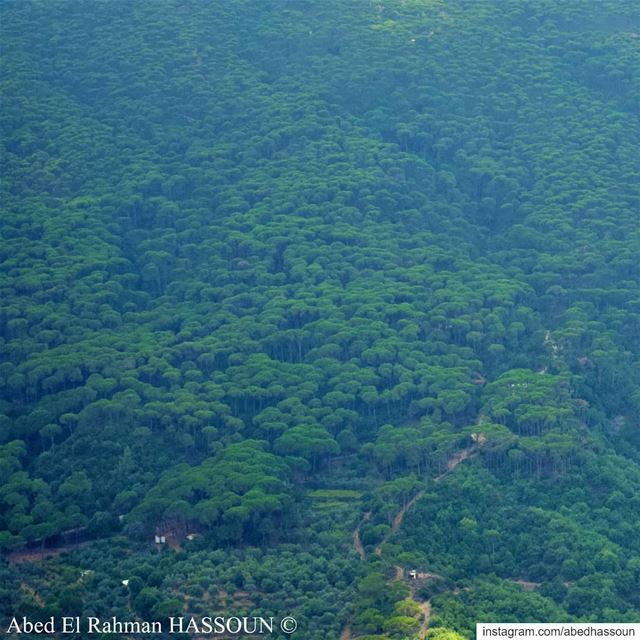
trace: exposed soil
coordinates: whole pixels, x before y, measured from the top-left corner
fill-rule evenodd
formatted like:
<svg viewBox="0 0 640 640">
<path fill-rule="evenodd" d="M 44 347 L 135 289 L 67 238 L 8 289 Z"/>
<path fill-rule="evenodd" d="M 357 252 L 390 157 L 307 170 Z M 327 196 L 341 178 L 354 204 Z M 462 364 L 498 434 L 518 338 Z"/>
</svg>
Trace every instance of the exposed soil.
<svg viewBox="0 0 640 640">
<path fill-rule="evenodd" d="M 421 490 L 410 499 L 400 510 L 393 519 L 391 530 L 374 550 L 375 556 L 381 556 L 382 552 L 382 547 L 392 535 L 398 532 L 402 525 L 403 520 L 406 514 L 424 494 L 426 490 Z M 433 482 L 439 482 L 456 468 L 460 463 L 476 454 L 478 449 L 478 445 L 474 444 L 454 454 L 448 461 L 446 470 L 435 478 Z"/>
<path fill-rule="evenodd" d="M 508 579 L 508 581 L 514 584 L 521 586 L 524 591 L 533 591 L 541 586 L 541 583 L 537 582 L 528 581 L 521 579 Z"/>
<path fill-rule="evenodd" d="M 350 624 L 349 626 L 348 624 L 343 630 L 340 636 L 340 640 L 351 640 L 352 637 Z"/>
<path fill-rule="evenodd" d="M 424 494 L 426 490 L 421 490 L 412 497 L 398 512 L 393 519 L 391 530 L 374 550 L 374 555 L 382 556 L 382 547 L 394 533 L 398 532 L 401 527 L 405 515 Z M 435 478 L 433 482 L 438 482 L 448 475 L 463 461 L 475 455 L 482 442 L 478 442 L 456 453 L 448 461 L 446 470 Z M 422 620 L 418 635 L 421 640 L 425 639 L 432 611 L 430 600 L 422 602 L 415 600 L 415 585 L 413 585 L 411 597 L 418 604 L 422 613 Z M 354 530 L 352 535 L 353 545 L 361 560 L 365 560 L 366 554 L 360 538 L 360 529 L 363 523 L 369 520 L 372 516 L 372 512 L 366 512 Z M 418 572 L 416 578 L 420 580 L 437 579 L 443 579 L 439 574 L 425 572 Z M 393 581 L 400 581 L 405 579 L 405 572 L 403 567 L 395 564 Z M 340 636 L 340 640 L 352 640 L 353 636 L 350 625 L 346 625 Z"/>
<path fill-rule="evenodd" d="M 370 519 L 371 515 L 372 515 L 370 511 L 365 513 L 362 519 L 358 524 L 353 533 L 353 545 L 361 560 L 364 560 L 366 556 L 366 553 L 362 544 L 360 536 L 360 528 L 363 522 L 365 522 Z"/>
<path fill-rule="evenodd" d="M 422 603 L 421 602 L 420 607 L 423 618 L 420 628 L 418 632 L 418 636 L 420 640 L 424 640 L 427 632 L 432 610 L 431 603 L 430 601 L 426 601 Z"/>
<path fill-rule="evenodd" d="M 88 545 L 92 541 L 83 541 L 81 542 L 73 543 L 50 548 L 36 549 L 24 549 L 11 552 L 6 556 L 10 564 L 19 564 L 31 562 L 39 562 L 49 558 L 57 557 L 62 554 Z"/>
</svg>

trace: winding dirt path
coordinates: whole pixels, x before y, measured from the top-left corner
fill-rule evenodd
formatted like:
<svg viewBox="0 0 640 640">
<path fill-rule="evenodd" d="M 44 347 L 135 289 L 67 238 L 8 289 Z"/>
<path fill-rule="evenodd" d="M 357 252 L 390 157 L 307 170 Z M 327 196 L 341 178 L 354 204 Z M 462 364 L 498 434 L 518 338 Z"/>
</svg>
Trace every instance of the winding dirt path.
<svg viewBox="0 0 640 640">
<path fill-rule="evenodd" d="M 463 461 L 475 455 L 479 448 L 477 444 L 474 444 L 453 455 L 448 461 L 446 470 L 435 478 L 434 477 L 434 482 L 438 482 L 448 475 L 450 473 Z"/>
<path fill-rule="evenodd" d="M 359 556 L 361 560 L 364 560 L 366 556 L 366 553 L 362 544 L 360 536 L 360 528 L 362 524 L 370 519 L 372 512 L 370 511 L 365 513 L 363 517 L 358 524 L 354 530 L 352 535 L 353 543 L 355 549 Z"/>
<path fill-rule="evenodd" d="M 392 525 L 392 533 L 396 533 L 400 528 L 405 515 L 424 494 L 426 490 L 421 490 L 410 499 L 407 503 L 397 514 L 394 518 Z"/>
<path fill-rule="evenodd" d="M 382 545 L 385 544 L 392 535 L 398 532 L 402 524 L 404 517 L 408 510 L 412 508 L 415 504 L 424 494 L 426 490 L 421 490 L 410 499 L 400 510 L 393 519 L 391 530 L 374 550 L 374 554 L 377 556 L 381 556 L 382 550 Z"/>
<path fill-rule="evenodd" d="M 412 583 L 410 597 L 419 607 L 421 614 L 421 620 L 420 627 L 417 634 L 420 640 L 424 640 L 426 636 L 428 629 L 432 611 L 431 601 L 429 600 L 424 601 L 416 599 L 416 585 Z M 394 568 L 395 571 L 394 576 L 390 583 L 396 582 L 404 580 L 405 573 L 404 568 L 399 565 L 395 565 Z M 436 574 L 421 574 L 421 578 L 423 576 L 442 578 Z"/>
<path fill-rule="evenodd" d="M 389 539 L 394 534 L 398 532 L 402 525 L 403 520 L 406 514 L 424 494 L 424 488 L 414 495 L 400 510 L 393 519 L 391 530 L 373 551 L 376 556 L 381 556 L 382 552 L 382 547 Z M 474 444 L 454 454 L 448 461 L 446 471 L 434 478 L 434 482 L 439 482 L 456 468 L 460 463 L 476 454 L 478 450 L 478 445 Z"/>
<path fill-rule="evenodd" d="M 350 625 L 347 625 L 343 630 L 340 636 L 340 640 L 351 640 L 352 636 L 351 629 Z"/>
<path fill-rule="evenodd" d="M 379 557 L 382 555 L 382 548 L 392 535 L 399 532 L 406 514 L 424 494 L 426 490 L 422 489 L 415 494 L 398 512 L 393 518 L 391 530 L 375 548 L 373 554 Z M 448 461 L 446 470 L 434 478 L 434 482 L 439 482 L 456 468 L 460 463 L 476 454 L 481 444 L 475 443 L 453 455 Z M 431 601 L 418 601 L 415 597 L 415 585 L 411 590 L 411 597 L 419 606 L 421 613 L 422 621 L 418 633 L 418 639 L 425 640 L 432 613 Z M 372 511 L 365 513 L 354 530 L 352 535 L 353 545 L 361 560 L 365 560 L 366 552 L 361 542 L 360 531 L 361 525 L 372 517 Z M 405 577 L 405 572 L 403 567 L 399 565 L 394 565 L 394 576 L 390 582 L 403 581 Z M 340 636 L 340 640 L 353 640 L 351 626 L 347 623 Z M 427 573 L 419 575 L 421 579 L 431 578 L 436 579 L 443 578 L 437 574 Z"/>
<path fill-rule="evenodd" d="M 422 613 L 423 619 L 418 634 L 419 639 L 422 640 L 426 637 L 431 616 L 432 610 L 430 599 L 420 604 L 420 609 Z"/>
</svg>

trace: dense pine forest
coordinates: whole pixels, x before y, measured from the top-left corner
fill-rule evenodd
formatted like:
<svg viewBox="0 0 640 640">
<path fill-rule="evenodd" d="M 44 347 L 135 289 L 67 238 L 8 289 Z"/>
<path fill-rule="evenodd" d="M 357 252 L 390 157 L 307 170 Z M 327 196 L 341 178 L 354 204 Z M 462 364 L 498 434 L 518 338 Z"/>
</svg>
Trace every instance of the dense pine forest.
<svg viewBox="0 0 640 640">
<path fill-rule="evenodd" d="M 41 621 L 59 615 L 162 621 L 172 616 L 245 615 L 296 617 L 298 640 L 457 640 L 474 637 L 477 621 L 640 621 L 640 4 L 625 0 L 228 0 L 90 1 L 7 0 L 0 5 L 2 150 L 0 280 L 0 616 L 3 633 L 13 615 Z M 207 637 L 191 633 L 136 636 L 152 639 Z"/>
</svg>

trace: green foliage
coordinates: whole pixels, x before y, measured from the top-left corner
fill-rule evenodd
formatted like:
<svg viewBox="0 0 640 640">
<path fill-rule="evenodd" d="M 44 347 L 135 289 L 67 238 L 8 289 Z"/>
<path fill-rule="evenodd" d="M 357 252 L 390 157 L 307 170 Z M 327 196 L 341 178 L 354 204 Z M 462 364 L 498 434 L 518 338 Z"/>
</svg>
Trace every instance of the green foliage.
<svg viewBox="0 0 640 640">
<path fill-rule="evenodd" d="M 407 591 L 393 582 L 388 562 L 403 559 L 443 573 L 443 586 L 423 585 L 434 598 L 434 640 L 471 636 L 470 620 L 527 618 L 537 606 L 545 619 L 638 617 L 640 431 L 640 313 L 638 148 L 637 9 L 633 2 L 466 2 L 302 0 L 221 3 L 4 3 L 2 12 L 0 237 L 0 551 L 16 556 L 94 541 L 74 557 L 96 576 L 78 576 L 72 559 L 6 566 L 6 609 L 41 616 L 67 608 L 104 614 L 168 616 L 183 602 L 194 608 L 236 591 L 249 591 L 266 613 L 295 598 L 306 639 L 334 639 L 348 621 L 361 636 L 398 637 L 414 635 L 416 618 L 401 607 Z M 351 529 L 367 514 L 360 531 L 368 560 L 358 567 Z M 394 532 L 393 517 L 424 489 L 401 531 Z M 150 550 L 155 532 L 168 534 L 179 553 Z M 474 443 L 476 456 L 445 477 L 457 453 Z M 182 593 L 176 585 L 198 565 L 208 566 Z M 511 579 L 541 583 L 534 593 L 524 592 Z M 269 552 L 267 575 L 251 557 Z M 368 559 L 383 540 L 384 556 Z"/>
<path fill-rule="evenodd" d="M 131 528 L 137 531 L 139 523 L 148 536 L 154 528 L 184 536 L 189 530 L 216 529 L 211 533 L 217 541 L 260 540 L 271 535 L 283 519 L 290 502 L 285 483 L 288 468 L 282 460 L 265 451 L 266 444 L 258 441 L 246 440 L 240 443 L 230 445 L 218 455 L 208 458 L 198 466 L 178 465 L 172 468 L 147 495 L 142 503 L 130 513 Z"/>
</svg>

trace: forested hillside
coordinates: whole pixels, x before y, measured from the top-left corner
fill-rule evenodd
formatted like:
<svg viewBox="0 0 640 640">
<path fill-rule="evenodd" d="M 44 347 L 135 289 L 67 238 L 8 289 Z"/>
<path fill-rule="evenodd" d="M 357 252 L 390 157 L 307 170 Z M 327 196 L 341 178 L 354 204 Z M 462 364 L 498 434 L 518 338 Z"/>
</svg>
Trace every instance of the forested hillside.
<svg viewBox="0 0 640 640">
<path fill-rule="evenodd" d="M 165 620 L 170 615 L 295 615 L 303 640 L 472 638 L 476 621 L 640 621 L 640 9 L 635 1 L 311 0 L 108 2 L 10 0 L 0 6 L 2 48 L 0 130 L 2 149 L 0 283 L 0 615 L 45 619 L 54 614 Z"/>
</svg>

